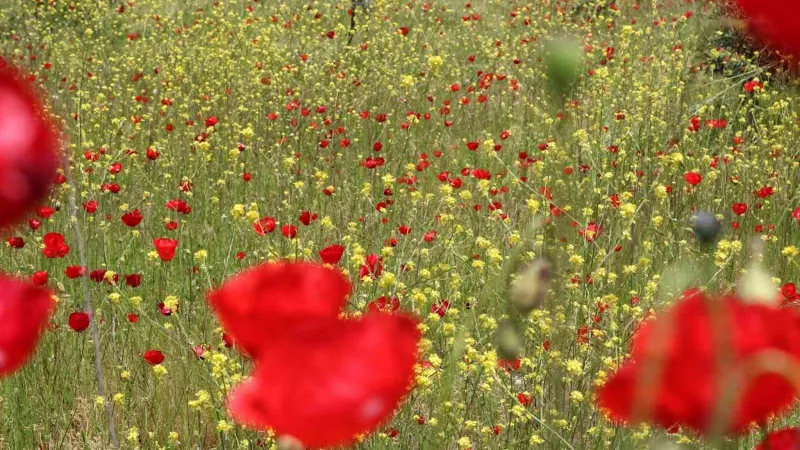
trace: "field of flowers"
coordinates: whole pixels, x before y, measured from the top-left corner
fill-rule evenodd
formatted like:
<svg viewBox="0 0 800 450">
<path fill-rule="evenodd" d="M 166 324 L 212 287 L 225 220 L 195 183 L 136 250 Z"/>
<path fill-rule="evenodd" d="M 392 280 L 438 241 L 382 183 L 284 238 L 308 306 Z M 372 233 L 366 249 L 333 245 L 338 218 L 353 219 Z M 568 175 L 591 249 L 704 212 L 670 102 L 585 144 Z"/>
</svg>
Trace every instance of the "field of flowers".
<svg viewBox="0 0 800 450">
<path fill-rule="evenodd" d="M 51 290 L 57 305 L 28 364 L 0 380 L 0 449 L 294 449 L 302 446 L 265 429 L 288 430 L 308 446 L 334 446 L 333 431 L 351 427 L 350 397 L 413 377 L 413 390 L 395 390 L 396 402 L 375 406 L 386 420 L 362 426 L 355 447 L 366 449 L 627 449 L 662 448 L 753 449 L 771 431 L 798 425 L 789 388 L 800 384 L 800 322 L 793 309 L 800 272 L 800 93 L 792 71 L 743 32 L 747 26 L 719 2 L 624 0 L 1 0 L 0 9 L 0 67 L 16 66 L 58 124 L 64 156 L 51 191 L 17 219 L 3 201 L 19 193 L 11 157 L 0 156 L 0 269 Z M 235 308 L 260 289 L 288 305 L 330 298 L 329 332 L 297 338 L 295 318 Z M 0 88 L 0 152 L 14 143 L 14 112 Z M 22 317 L 0 302 L 0 350 L 11 344 Z M 285 385 L 295 390 L 284 396 L 275 421 L 254 398 Z M 261 362 L 241 404 L 226 399 L 254 371 L 250 355 Z M 0 300 L 18 288 L 0 279 Z M 762 448 L 798 449 L 777 441 Z M 741 301 L 716 296 L 737 291 Z"/>
</svg>

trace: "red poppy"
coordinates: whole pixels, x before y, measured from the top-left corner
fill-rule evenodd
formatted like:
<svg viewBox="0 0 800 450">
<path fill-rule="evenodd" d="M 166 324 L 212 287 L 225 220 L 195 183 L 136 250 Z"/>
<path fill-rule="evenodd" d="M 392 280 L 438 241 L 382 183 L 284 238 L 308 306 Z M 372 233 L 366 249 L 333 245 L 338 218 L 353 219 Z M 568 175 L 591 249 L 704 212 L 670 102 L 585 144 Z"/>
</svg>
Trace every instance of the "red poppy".
<svg viewBox="0 0 800 450">
<path fill-rule="evenodd" d="M 136 209 L 133 211 L 125 214 L 121 216 L 122 222 L 129 227 L 134 227 L 138 226 L 141 221 L 142 221 L 143 217 L 138 209 Z"/>
<path fill-rule="evenodd" d="M 134 288 L 140 286 L 142 276 L 139 274 L 132 274 L 128 275 L 125 275 L 125 281 L 128 286 Z"/>
<path fill-rule="evenodd" d="M 37 97 L 30 89 L 16 70 L 8 66 L 0 67 L 0 228 L 5 228 L 19 221 L 37 204 L 47 195 L 59 164 L 58 155 L 58 141 L 52 125 L 45 115 Z"/>
<path fill-rule="evenodd" d="M 214 309 L 226 331 L 243 351 L 255 356 L 265 344 L 299 321 L 318 319 L 336 319 L 344 305 L 351 289 L 349 281 L 339 270 L 311 263 L 268 263 L 248 270 L 234 277 L 208 296 L 210 305 Z"/>
<path fill-rule="evenodd" d="M 175 211 L 182 214 L 191 214 L 191 207 L 185 202 L 181 200 L 175 199 L 177 200 L 171 200 L 165 203 L 165 207 L 170 210 Z"/>
<path fill-rule="evenodd" d="M 327 247 L 323 249 L 319 252 L 320 257 L 324 263 L 335 265 L 340 261 L 345 249 L 342 245 L 335 244 Z"/>
<path fill-rule="evenodd" d="M 24 248 L 25 244 L 24 238 L 16 236 L 12 236 L 7 239 L 7 242 L 10 247 L 16 249 L 20 249 Z"/>
<path fill-rule="evenodd" d="M 800 58 L 800 33 L 796 26 L 800 19 L 800 11 L 793 0 L 772 0 L 768 1 L 758 0 L 738 0 L 738 4 L 746 19 L 749 31 L 765 43 L 770 45 L 784 53 Z"/>
<path fill-rule="evenodd" d="M 0 273 L 0 378 L 10 374 L 25 364 L 32 354 L 55 306 L 49 291 L 45 289 Z"/>
<path fill-rule="evenodd" d="M 43 206 L 39 206 L 41 207 L 36 208 L 36 214 L 43 219 L 49 219 L 56 211 L 56 209 L 51 207 Z"/>
<path fill-rule="evenodd" d="M 144 360 L 151 365 L 156 365 L 160 364 L 164 361 L 165 357 L 161 351 L 157 350 L 147 350 L 143 355 Z"/>
<path fill-rule="evenodd" d="M 800 428 L 788 428 L 771 432 L 762 443 L 757 446 L 754 450 L 795 450 L 800 449 Z"/>
<path fill-rule="evenodd" d="M 270 217 L 265 217 L 260 219 L 253 224 L 254 229 L 259 236 L 263 236 L 267 233 L 271 233 L 275 230 L 276 226 L 276 222 L 274 218 Z"/>
<path fill-rule="evenodd" d="M 286 224 L 288 225 L 283 225 L 281 228 L 281 232 L 283 236 L 287 238 L 293 239 L 295 238 L 297 233 L 297 229 L 295 225 L 290 225 Z"/>
<path fill-rule="evenodd" d="M 64 236 L 59 233 L 49 233 L 44 236 L 43 241 L 44 247 L 41 252 L 48 258 L 63 258 L 69 253 L 70 247 L 66 244 Z"/>
<path fill-rule="evenodd" d="M 740 216 L 745 214 L 748 208 L 746 203 L 736 203 L 732 205 L 732 210 L 735 214 Z"/>
<path fill-rule="evenodd" d="M 584 238 L 588 242 L 594 242 L 600 235 L 602 233 L 603 227 L 594 223 L 595 222 L 589 222 L 586 227 L 578 231 L 579 235 Z"/>
<path fill-rule="evenodd" d="M 65 274 L 69 279 L 75 279 L 79 277 L 84 276 L 88 274 L 88 268 L 81 266 L 68 266 L 65 270 Z"/>
<path fill-rule="evenodd" d="M 383 313 L 392 313 L 400 309 L 400 300 L 397 299 L 397 297 L 389 297 L 381 296 L 372 301 L 367 304 L 367 309 L 372 313 L 382 312 Z"/>
<path fill-rule="evenodd" d="M 44 286 L 48 281 L 49 275 L 47 271 L 36 271 L 31 277 L 31 281 L 34 285 L 39 286 Z"/>
<path fill-rule="evenodd" d="M 291 435 L 309 447 L 325 447 L 345 445 L 355 442 L 357 436 L 377 429 L 389 418 L 412 387 L 419 337 L 416 320 L 398 315 L 371 314 L 360 320 L 351 320 L 299 323 L 283 334 L 275 336 L 273 344 L 262 349 L 254 376 L 234 390 L 229 399 L 229 408 L 233 418 L 244 425 L 260 429 L 272 429 L 279 435 Z"/>
<path fill-rule="evenodd" d="M 174 258 L 179 241 L 166 238 L 159 238 L 152 241 L 155 247 L 159 257 L 164 261 L 170 261 Z"/>
<path fill-rule="evenodd" d="M 650 421 L 667 430 L 676 425 L 702 433 L 709 431 L 723 381 L 740 375 L 746 383 L 733 395 L 730 420 L 726 422 L 724 432 L 731 435 L 746 432 L 752 423 L 763 423 L 768 417 L 785 411 L 795 403 L 795 393 L 791 384 L 783 377 L 773 373 L 751 373 L 753 358 L 768 352 L 776 352 L 793 359 L 800 359 L 800 315 L 792 310 L 745 303 L 735 297 L 708 298 L 697 289 L 685 292 L 683 299 L 652 321 L 643 322 L 632 341 L 632 356 L 597 392 L 598 403 L 614 420 L 629 422 Z M 729 360 L 720 368 L 718 351 L 721 346 L 728 349 Z M 660 361 L 657 375 L 648 375 L 654 361 Z M 644 376 L 654 377 L 652 382 L 641 383 Z M 713 339 L 718 328 L 723 334 L 720 339 Z M 634 417 L 636 408 L 640 417 Z"/>
<path fill-rule="evenodd" d="M 796 287 L 794 283 L 786 283 L 781 287 L 780 294 L 783 304 L 793 302 L 800 299 L 800 296 L 797 291 Z"/>
<path fill-rule="evenodd" d="M 792 216 L 800 225 L 800 207 L 798 207 L 793 210 Z"/>
<path fill-rule="evenodd" d="M 431 307 L 431 313 L 435 313 L 440 317 L 444 317 L 449 309 L 450 307 L 450 302 L 447 300 L 442 300 L 433 304 Z"/>
<path fill-rule="evenodd" d="M 380 276 L 382 272 L 382 259 L 378 255 L 372 254 L 365 257 L 365 261 L 360 268 L 359 277 L 360 278 L 367 276 L 371 276 L 372 278 L 376 278 Z"/>
<path fill-rule="evenodd" d="M 71 329 L 77 332 L 82 332 L 88 328 L 90 324 L 90 317 L 87 313 L 83 312 L 74 312 L 69 315 L 68 322 Z"/>
<path fill-rule="evenodd" d="M 299 217 L 299 220 L 302 224 L 307 226 L 311 223 L 316 220 L 318 216 L 316 213 L 312 213 L 309 211 L 302 211 Z"/>
<path fill-rule="evenodd" d="M 218 121 L 217 117 L 213 116 L 209 116 L 205 121 L 205 126 L 206 128 L 213 127 L 218 123 Z"/>
<path fill-rule="evenodd" d="M 697 185 L 702 181 L 702 177 L 699 173 L 693 172 L 687 172 L 684 176 L 685 181 L 692 186 L 696 186 Z"/>
<path fill-rule="evenodd" d="M 94 200 L 91 200 L 83 204 L 83 207 L 85 211 L 89 214 L 93 214 L 97 211 L 98 207 L 98 203 Z"/>
</svg>

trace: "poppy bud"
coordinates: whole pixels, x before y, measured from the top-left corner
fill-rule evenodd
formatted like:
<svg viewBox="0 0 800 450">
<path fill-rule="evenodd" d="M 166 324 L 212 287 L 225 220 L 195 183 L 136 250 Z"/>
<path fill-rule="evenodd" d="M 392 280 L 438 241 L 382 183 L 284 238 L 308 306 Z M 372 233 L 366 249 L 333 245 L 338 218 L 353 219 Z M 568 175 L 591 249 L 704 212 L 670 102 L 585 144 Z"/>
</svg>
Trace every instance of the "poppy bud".
<svg viewBox="0 0 800 450">
<path fill-rule="evenodd" d="M 522 313 L 526 313 L 541 305 L 549 289 L 552 269 L 549 262 L 541 257 L 525 265 L 512 282 L 509 292 L 509 298 L 513 306 Z"/>
<path fill-rule="evenodd" d="M 692 229 L 699 242 L 704 245 L 714 244 L 717 240 L 721 231 L 721 224 L 715 216 L 705 211 L 697 211 L 692 218 Z"/>
<path fill-rule="evenodd" d="M 501 322 L 497 330 L 496 338 L 498 355 L 501 359 L 508 360 L 514 360 L 519 356 L 522 346 L 522 342 L 518 332 L 508 320 Z"/>
<path fill-rule="evenodd" d="M 753 255 L 750 263 L 747 267 L 746 272 L 739 282 L 738 291 L 739 295 L 743 302 L 761 304 L 768 306 L 777 307 L 782 303 L 778 294 L 779 290 L 771 275 L 763 266 L 761 262 L 763 245 L 759 240 L 753 242 Z"/>
<path fill-rule="evenodd" d="M 298 440 L 291 436 L 285 435 L 277 438 L 277 450 L 304 450 L 303 444 Z"/>
<path fill-rule="evenodd" d="M 545 60 L 547 67 L 547 73 L 548 79 L 552 84 L 557 93 L 562 94 L 568 91 L 576 81 L 580 73 L 580 68 L 583 64 L 581 49 L 579 44 L 570 40 L 552 40 L 547 43 Z"/>
</svg>

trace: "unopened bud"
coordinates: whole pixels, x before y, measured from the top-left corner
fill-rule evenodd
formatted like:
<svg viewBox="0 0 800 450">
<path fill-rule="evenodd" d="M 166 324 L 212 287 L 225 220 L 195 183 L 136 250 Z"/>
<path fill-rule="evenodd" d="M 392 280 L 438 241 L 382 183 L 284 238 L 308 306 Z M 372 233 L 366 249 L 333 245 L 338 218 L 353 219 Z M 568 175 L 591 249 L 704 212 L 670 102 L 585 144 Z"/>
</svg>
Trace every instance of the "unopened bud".
<svg viewBox="0 0 800 450">
<path fill-rule="evenodd" d="M 496 336 L 498 356 L 503 359 L 512 360 L 519 356 L 522 346 L 522 341 L 515 327 L 507 320 L 500 323 L 498 327 Z"/>
<path fill-rule="evenodd" d="M 696 237 L 701 244 L 706 245 L 714 244 L 718 239 L 722 229 L 721 223 L 714 215 L 704 211 L 697 211 L 693 216 L 691 222 L 693 231 Z"/>
<path fill-rule="evenodd" d="M 764 267 L 761 261 L 763 245 L 760 241 L 754 241 L 753 246 L 753 255 L 744 275 L 739 282 L 738 290 L 739 298 L 744 302 L 776 307 L 780 305 L 780 299 L 778 295 L 778 287 L 770 273 Z"/>
<path fill-rule="evenodd" d="M 509 299 L 512 305 L 519 311 L 523 313 L 529 312 L 542 304 L 549 289 L 552 269 L 550 264 L 546 259 L 539 258 L 525 265 L 512 282 L 509 291 Z"/>
<path fill-rule="evenodd" d="M 577 80 L 580 74 L 580 70 L 584 63 L 580 45 L 575 41 L 571 39 L 554 39 L 546 42 L 546 48 L 545 59 L 548 79 L 557 92 L 562 94 L 568 92 Z"/>
<path fill-rule="evenodd" d="M 277 450 L 304 450 L 303 444 L 297 439 L 291 436 L 285 435 L 277 438 Z"/>
</svg>

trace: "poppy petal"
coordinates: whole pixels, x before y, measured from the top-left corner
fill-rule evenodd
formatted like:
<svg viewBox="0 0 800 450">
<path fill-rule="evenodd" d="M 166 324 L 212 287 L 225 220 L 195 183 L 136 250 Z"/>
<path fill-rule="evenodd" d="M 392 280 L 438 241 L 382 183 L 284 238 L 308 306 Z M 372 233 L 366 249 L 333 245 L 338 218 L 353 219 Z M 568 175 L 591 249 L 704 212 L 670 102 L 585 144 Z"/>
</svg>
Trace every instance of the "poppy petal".
<svg viewBox="0 0 800 450">
<path fill-rule="evenodd" d="M 54 303 L 48 290 L 8 276 L 0 274 L 0 378 L 10 374 L 25 364 L 33 353 L 43 331 L 54 308 Z"/>
<path fill-rule="evenodd" d="M 351 289 L 349 281 L 339 270 L 312 263 L 268 263 L 243 272 L 227 281 L 223 286 L 209 295 L 209 303 L 217 314 L 225 329 L 242 350 L 251 355 L 256 354 L 258 349 L 296 321 L 319 318 L 330 319 L 337 318 L 346 301 Z"/>
<path fill-rule="evenodd" d="M 412 387 L 420 333 L 415 319 L 398 315 L 371 314 L 362 319 L 330 321 L 325 324 L 302 324 L 278 338 L 276 344 L 265 349 L 259 356 L 259 362 L 253 377 L 234 390 L 229 399 L 229 410 L 236 421 L 253 428 L 274 430 L 278 435 L 291 435 L 312 448 L 345 445 L 355 441 L 357 435 L 374 430 L 389 418 Z"/>
</svg>

